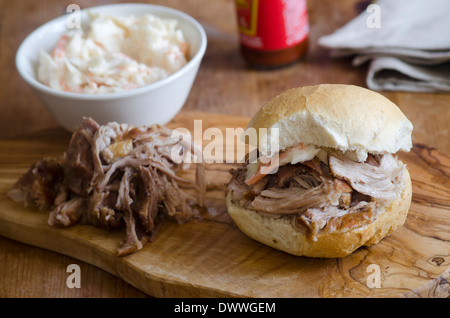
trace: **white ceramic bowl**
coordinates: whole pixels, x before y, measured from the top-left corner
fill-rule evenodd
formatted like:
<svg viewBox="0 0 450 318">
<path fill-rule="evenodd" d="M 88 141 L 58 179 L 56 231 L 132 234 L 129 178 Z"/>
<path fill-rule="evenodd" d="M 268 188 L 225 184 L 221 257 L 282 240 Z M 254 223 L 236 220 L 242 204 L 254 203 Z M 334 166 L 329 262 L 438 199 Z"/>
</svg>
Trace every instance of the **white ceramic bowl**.
<svg viewBox="0 0 450 318">
<path fill-rule="evenodd" d="M 16 66 L 21 76 L 31 87 L 35 93 L 64 128 L 72 132 L 81 122 L 83 116 L 91 117 L 101 124 L 115 121 L 121 123 L 132 123 L 136 125 L 166 124 L 180 111 L 188 96 L 207 46 L 207 40 L 205 31 L 197 21 L 188 15 L 177 10 L 157 5 L 141 4 L 115 4 L 90 8 L 81 11 L 81 24 L 86 23 L 88 18 L 86 10 L 93 12 L 101 12 L 111 15 L 133 15 L 137 16 L 150 13 L 163 18 L 175 19 L 179 21 L 179 27 L 183 32 L 190 47 L 190 59 L 184 67 L 168 77 L 157 82 L 125 92 L 98 94 L 82 94 L 65 92 L 53 89 L 39 82 L 36 75 L 39 59 L 40 49 L 49 52 L 56 46 L 58 40 L 67 30 L 67 15 L 55 19 L 43 25 L 30 34 L 23 42 L 19 48 L 16 57 Z"/>
</svg>

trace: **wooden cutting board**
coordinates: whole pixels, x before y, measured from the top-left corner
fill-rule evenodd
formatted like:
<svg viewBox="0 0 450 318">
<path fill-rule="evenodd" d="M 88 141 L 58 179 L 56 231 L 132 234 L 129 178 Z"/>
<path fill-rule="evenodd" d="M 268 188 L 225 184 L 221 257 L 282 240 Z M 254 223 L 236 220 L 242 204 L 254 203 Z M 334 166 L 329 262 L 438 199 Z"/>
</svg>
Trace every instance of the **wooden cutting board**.
<svg viewBox="0 0 450 318">
<path fill-rule="evenodd" d="M 94 265 L 121 278 L 141 290 L 155 297 L 449 297 L 450 290 L 450 156 L 423 145 L 415 145 L 411 153 L 403 153 L 399 156 L 407 165 L 412 178 L 413 192 L 412 205 L 405 225 L 375 246 L 360 249 L 351 255 L 341 259 L 316 259 L 292 256 L 263 245 L 245 236 L 233 223 L 227 214 L 221 190 L 208 192 L 208 203 L 214 207 L 206 220 L 180 225 L 168 221 L 162 225 L 154 242 L 147 244 L 143 250 L 125 257 L 117 257 L 115 251 L 124 234 L 122 230 L 109 232 L 92 226 L 78 225 L 64 229 L 47 226 L 48 212 L 27 208 L 8 199 L 6 193 L 31 163 L 44 157 L 59 156 L 64 152 L 71 134 L 58 129 L 20 138 L 0 140 L 0 235 L 28 244 L 64 254 Z M 248 118 L 199 113 L 182 112 L 169 124 L 171 128 L 183 127 L 192 130 L 194 126 L 194 120 L 202 120 L 202 128 L 218 127 L 226 137 L 225 128 L 246 127 Z M 208 181 L 224 185 L 229 179 L 228 171 L 233 164 L 212 164 L 207 167 Z M 203 146 L 211 142 L 204 141 Z"/>
</svg>

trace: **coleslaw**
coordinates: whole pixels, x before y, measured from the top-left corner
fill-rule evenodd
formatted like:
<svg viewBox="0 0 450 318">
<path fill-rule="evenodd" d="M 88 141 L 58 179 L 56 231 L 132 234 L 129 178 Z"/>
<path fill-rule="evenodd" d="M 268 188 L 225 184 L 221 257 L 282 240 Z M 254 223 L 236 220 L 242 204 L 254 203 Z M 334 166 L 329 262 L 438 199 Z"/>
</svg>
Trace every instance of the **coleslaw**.
<svg viewBox="0 0 450 318">
<path fill-rule="evenodd" d="M 57 44 L 50 54 L 44 51 L 40 52 L 37 76 L 40 82 L 54 89 L 70 92 L 91 94 L 108 93 L 124 91 L 144 86 L 163 79 L 180 69 L 187 63 L 189 48 L 189 44 L 185 41 L 183 33 L 178 27 L 178 21 L 171 19 L 162 19 L 154 15 L 146 14 L 138 17 L 132 16 L 111 16 L 100 14 L 90 14 L 90 23 L 86 32 L 80 28 L 70 30 L 60 38 Z"/>
</svg>

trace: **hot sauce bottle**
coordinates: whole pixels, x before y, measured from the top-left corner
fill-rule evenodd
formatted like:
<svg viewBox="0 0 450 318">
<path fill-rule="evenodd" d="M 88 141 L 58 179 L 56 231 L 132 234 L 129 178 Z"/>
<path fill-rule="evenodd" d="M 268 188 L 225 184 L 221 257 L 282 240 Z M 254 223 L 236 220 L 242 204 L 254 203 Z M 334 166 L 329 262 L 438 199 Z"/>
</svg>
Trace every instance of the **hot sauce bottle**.
<svg viewBox="0 0 450 318">
<path fill-rule="evenodd" d="M 306 0 L 235 0 L 241 48 L 241 52 L 245 60 L 253 67 L 266 69 L 275 68 L 288 65 L 298 60 L 306 53 L 309 31 L 309 26 Z"/>
</svg>

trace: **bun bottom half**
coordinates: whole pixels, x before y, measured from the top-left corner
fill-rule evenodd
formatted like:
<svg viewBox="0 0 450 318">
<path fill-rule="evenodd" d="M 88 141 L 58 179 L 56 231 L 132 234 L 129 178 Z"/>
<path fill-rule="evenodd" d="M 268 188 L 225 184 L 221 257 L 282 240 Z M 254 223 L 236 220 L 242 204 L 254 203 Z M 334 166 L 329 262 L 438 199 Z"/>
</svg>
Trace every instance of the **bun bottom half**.
<svg viewBox="0 0 450 318">
<path fill-rule="evenodd" d="M 369 246 L 377 243 L 382 239 L 388 236 L 404 224 L 411 204 L 412 191 L 411 180 L 408 172 L 405 168 L 402 180 L 403 190 L 398 199 L 385 202 L 380 202 L 382 210 L 374 221 L 366 225 L 344 232 L 329 233 L 321 230 L 317 235 L 315 240 L 308 238 L 306 231 L 303 231 L 292 224 L 291 218 L 285 217 L 276 218 L 263 215 L 255 211 L 246 209 L 232 202 L 230 192 L 226 198 L 228 213 L 240 230 L 252 239 L 274 248 L 294 255 L 321 258 L 339 258 L 347 256 L 362 246 Z"/>
</svg>

